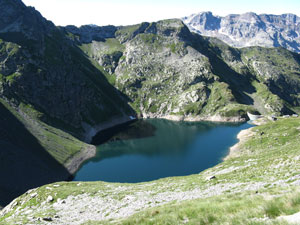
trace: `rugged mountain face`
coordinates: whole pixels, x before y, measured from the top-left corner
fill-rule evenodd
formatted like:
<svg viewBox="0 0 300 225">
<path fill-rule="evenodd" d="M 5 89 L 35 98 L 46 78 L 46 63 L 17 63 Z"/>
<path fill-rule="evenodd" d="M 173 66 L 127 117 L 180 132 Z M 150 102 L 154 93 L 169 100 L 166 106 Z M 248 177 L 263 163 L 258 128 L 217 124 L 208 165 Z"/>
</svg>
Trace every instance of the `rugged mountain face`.
<svg viewBox="0 0 300 225">
<path fill-rule="evenodd" d="M 127 115 L 134 114 L 120 93 L 112 86 L 108 82 L 101 72 L 87 59 L 83 53 L 61 30 L 45 19 L 34 9 L 25 6 L 20 0 L 0 0 L 0 112 L 1 116 L 0 123 L 0 175 L 2 179 L 0 186 L 0 196 L 13 196 L 21 193 L 32 187 L 59 180 L 67 179 L 76 169 L 84 159 L 94 154 L 95 148 L 81 141 L 88 141 L 101 126 L 105 122 L 130 119 Z M 0 197 L 0 205 L 5 204 L 4 198 Z"/>
<path fill-rule="evenodd" d="M 102 41 L 93 40 L 89 43 L 79 42 L 80 47 L 100 69 L 106 73 L 106 77 L 123 93 L 127 95 L 133 108 L 143 117 L 158 117 L 175 119 L 198 120 L 204 119 L 213 120 L 241 120 L 245 117 L 246 111 L 258 111 L 264 114 L 272 113 L 279 114 L 291 113 L 299 107 L 300 76 L 299 55 L 280 48 L 269 49 L 258 47 L 239 49 L 233 48 L 214 38 L 207 38 L 191 33 L 187 27 L 179 20 L 166 20 L 155 23 L 147 23 L 126 27 L 118 27 L 114 35 Z M 72 38 L 78 41 L 87 35 L 76 32 Z M 66 26 L 66 32 L 74 32 Z"/>
<path fill-rule="evenodd" d="M 193 14 L 189 16 L 182 18 L 183 22 L 188 26 L 190 30 L 199 34 L 206 36 L 215 37 L 234 47 L 247 47 L 251 46 L 272 47 L 277 47 L 281 46 L 289 50 L 299 53 L 300 51 L 300 18 L 297 16 L 292 14 L 272 15 L 264 14 L 258 15 L 254 13 L 236 14 L 231 14 L 225 17 L 215 16 L 210 12 L 202 12 L 204 13 Z"/>
</svg>

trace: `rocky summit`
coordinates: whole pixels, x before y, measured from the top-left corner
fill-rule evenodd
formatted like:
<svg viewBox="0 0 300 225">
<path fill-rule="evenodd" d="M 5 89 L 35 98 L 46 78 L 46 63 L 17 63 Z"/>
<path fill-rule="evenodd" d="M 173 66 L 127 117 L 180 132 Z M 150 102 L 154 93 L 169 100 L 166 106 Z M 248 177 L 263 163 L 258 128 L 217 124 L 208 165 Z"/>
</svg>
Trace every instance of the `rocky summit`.
<svg viewBox="0 0 300 225">
<path fill-rule="evenodd" d="M 19 0 L 0 0 L 0 165 L 0 206 L 4 206 L 14 198 L 30 188 L 57 181 L 70 179 L 83 161 L 95 155 L 95 146 L 90 145 L 91 138 L 99 131 L 117 124 L 127 122 L 135 117 L 142 118 L 151 117 L 181 120 L 242 121 L 247 120 L 247 112 L 258 112 L 265 115 L 293 114 L 299 112 L 300 100 L 300 55 L 281 47 L 273 48 L 265 48 L 257 46 L 238 49 L 230 46 L 215 37 L 205 37 L 193 32 L 179 19 L 173 19 L 121 27 L 111 26 L 101 27 L 89 25 L 78 28 L 74 26 L 58 27 L 44 18 L 33 7 L 27 7 Z M 265 16 L 264 18 L 289 25 L 288 27 L 298 26 L 298 18 L 286 15 L 286 22 L 281 22 L 274 16 Z M 215 21 L 215 17 L 207 13 L 208 22 L 204 27 L 209 30 L 215 30 L 222 22 L 222 17 Z M 263 18 L 252 14 L 246 14 L 244 19 L 237 20 L 236 27 L 243 21 L 248 24 L 257 24 L 253 18 Z M 298 34 L 295 30 L 292 43 L 296 46 Z M 286 30 L 283 30 L 278 37 L 284 39 Z M 30 199 L 38 196 L 29 193 Z M 51 203 L 56 193 L 51 193 Z M 283 46 L 290 49 L 293 44 Z M 244 29 L 239 28 L 241 37 Z M 281 44 L 281 39 L 276 38 L 277 42 Z"/>
<path fill-rule="evenodd" d="M 280 46 L 292 51 L 299 53 L 300 51 L 300 18 L 293 14 L 272 15 L 268 14 L 262 14 L 258 15 L 251 12 L 243 14 L 231 14 L 224 17 L 214 15 L 210 12 L 201 12 L 203 13 L 198 13 L 182 18 L 183 21 L 190 29 L 192 31 L 205 36 L 215 37 L 234 47 L 247 47 L 251 46 L 272 47 L 278 47 Z"/>
</svg>

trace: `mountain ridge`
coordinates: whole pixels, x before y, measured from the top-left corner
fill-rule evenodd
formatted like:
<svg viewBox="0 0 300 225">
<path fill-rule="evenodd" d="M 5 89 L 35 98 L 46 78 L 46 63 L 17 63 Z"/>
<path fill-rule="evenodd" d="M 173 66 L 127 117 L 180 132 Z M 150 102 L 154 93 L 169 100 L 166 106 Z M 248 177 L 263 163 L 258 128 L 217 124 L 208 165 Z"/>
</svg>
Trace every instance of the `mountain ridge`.
<svg viewBox="0 0 300 225">
<path fill-rule="evenodd" d="M 251 12 L 240 14 L 230 14 L 226 16 L 216 16 L 211 13 L 213 12 L 202 12 L 194 14 L 182 18 L 183 21 L 190 29 L 192 31 L 205 36 L 216 37 L 228 44 L 234 47 L 247 47 L 251 46 L 272 47 L 277 47 L 281 46 L 289 50 L 299 53 L 300 51 L 300 17 L 294 14 L 288 13 L 279 15 L 265 14 L 258 14 Z"/>
</svg>

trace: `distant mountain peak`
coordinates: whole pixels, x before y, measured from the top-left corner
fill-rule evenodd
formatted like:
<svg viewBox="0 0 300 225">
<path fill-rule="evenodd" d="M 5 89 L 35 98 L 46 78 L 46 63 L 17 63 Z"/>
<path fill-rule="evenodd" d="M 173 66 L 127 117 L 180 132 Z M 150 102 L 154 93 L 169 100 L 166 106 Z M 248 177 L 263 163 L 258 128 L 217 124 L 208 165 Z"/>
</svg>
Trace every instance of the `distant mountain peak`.
<svg viewBox="0 0 300 225">
<path fill-rule="evenodd" d="M 235 47 L 261 46 L 262 47 L 277 47 L 281 46 L 289 50 L 300 53 L 300 17 L 294 14 L 286 13 L 281 15 L 263 14 L 257 14 L 253 12 L 248 12 L 241 14 L 230 14 L 223 17 L 215 15 L 211 12 L 200 12 L 202 13 L 193 14 L 189 16 L 182 18 L 183 22 L 188 26 L 190 30 L 197 33 L 205 36 L 216 37 L 228 44 Z"/>
</svg>

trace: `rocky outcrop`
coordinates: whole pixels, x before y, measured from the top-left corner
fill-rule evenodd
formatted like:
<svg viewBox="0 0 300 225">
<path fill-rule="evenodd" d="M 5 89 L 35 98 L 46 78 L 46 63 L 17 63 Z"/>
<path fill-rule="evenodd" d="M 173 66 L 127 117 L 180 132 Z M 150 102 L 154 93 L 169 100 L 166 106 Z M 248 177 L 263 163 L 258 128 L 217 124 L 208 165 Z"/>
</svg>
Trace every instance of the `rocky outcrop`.
<svg viewBox="0 0 300 225">
<path fill-rule="evenodd" d="M 297 15 L 289 14 L 276 15 L 264 14 L 258 15 L 252 12 L 243 14 L 233 14 L 223 17 L 214 15 L 210 12 L 203 12 L 201 13 L 193 14 L 189 16 L 182 18 L 183 21 L 190 29 L 192 31 L 205 36 L 215 37 L 234 47 L 247 47 L 251 46 L 272 47 L 278 47 L 280 46 L 295 52 L 300 52 L 300 33 L 299 29 L 300 25 L 300 19 Z"/>
<path fill-rule="evenodd" d="M 299 105 L 297 94 L 299 90 L 299 55 L 280 48 L 276 49 L 267 49 L 256 47 L 241 49 L 232 48 L 218 39 L 204 37 L 191 33 L 185 25 L 179 20 L 174 19 L 125 27 L 119 27 L 115 34 L 115 38 L 110 38 L 100 42 L 95 40 L 88 44 L 80 43 L 81 47 L 99 67 L 108 72 L 107 77 L 118 89 L 128 97 L 131 105 L 141 117 L 169 118 L 184 119 L 192 118 L 198 120 L 237 121 L 245 120 L 247 111 L 258 111 L 263 114 L 275 113 L 282 114 L 292 113 L 295 107 Z M 214 20 L 210 15 L 209 20 Z M 117 53 L 118 57 L 114 58 Z"/>
</svg>

